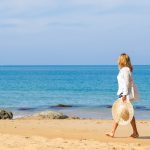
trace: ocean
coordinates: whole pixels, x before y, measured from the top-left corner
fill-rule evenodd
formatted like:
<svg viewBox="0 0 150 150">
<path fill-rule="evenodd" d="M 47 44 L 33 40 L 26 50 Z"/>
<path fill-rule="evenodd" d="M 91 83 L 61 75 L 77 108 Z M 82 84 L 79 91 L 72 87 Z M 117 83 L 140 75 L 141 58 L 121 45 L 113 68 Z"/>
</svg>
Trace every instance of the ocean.
<svg viewBox="0 0 150 150">
<path fill-rule="evenodd" d="M 112 119 L 111 111 L 111 107 L 114 101 L 118 98 L 116 94 L 118 86 L 117 80 L 118 68 L 117 66 L 101 65 L 53 65 L 51 66 L 0 66 L 0 109 L 5 109 L 13 112 L 15 118 L 30 115 L 37 112 L 50 110 L 54 110 L 65 113 L 66 115 L 73 116 L 78 116 L 82 118 Z M 140 93 L 140 100 L 134 103 L 135 115 L 137 119 L 150 119 L 150 66 L 148 65 L 139 65 L 134 67 L 134 79 Z M 59 104 L 71 105 L 73 107 L 60 108 L 52 107 Z"/>
</svg>

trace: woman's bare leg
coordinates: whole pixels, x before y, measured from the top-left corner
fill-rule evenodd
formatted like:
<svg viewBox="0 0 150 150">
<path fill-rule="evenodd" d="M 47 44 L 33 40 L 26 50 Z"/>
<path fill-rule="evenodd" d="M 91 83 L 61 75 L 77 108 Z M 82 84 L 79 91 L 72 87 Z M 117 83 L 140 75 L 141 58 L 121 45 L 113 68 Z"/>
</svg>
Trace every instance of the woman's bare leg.
<svg viewBox="0 0 150 150">
<path fill-rule="evenodd" d="M 139 136 L 136 125 L 135 117 L 134 116 L 131 122 L 131 125 L 133 129 L 133 134 L 130 136 L 134 138 L 140 137 Z"/>
<path fill-rule="evenodd" d="M 105 134 L 108 136 L 113 137 L 114 137 L 116 129 L 117 129 L 118 125 L 119 124 L 114 121 L 112 131 Z"/>
</svg>

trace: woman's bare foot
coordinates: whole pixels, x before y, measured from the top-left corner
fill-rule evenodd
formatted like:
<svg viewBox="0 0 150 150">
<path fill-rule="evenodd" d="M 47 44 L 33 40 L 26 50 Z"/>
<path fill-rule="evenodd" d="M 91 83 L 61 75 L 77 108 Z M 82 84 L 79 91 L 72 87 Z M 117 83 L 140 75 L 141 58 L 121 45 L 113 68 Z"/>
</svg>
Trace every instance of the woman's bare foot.
<svg viewBox="0 0 150 150">
<path fill-rule="evenodd" d="M 107 132 L 109 133 L 105 133 L 105 135 L 113 138 L 114 137 L 114 133 L 112 132 Z"/>
<path fill-rule="evenodd" d="M 139 136 L 139 134 L 137 133 L 133 133 L 130 137 L 134 138 L 138 138 Z"/>
</svg>

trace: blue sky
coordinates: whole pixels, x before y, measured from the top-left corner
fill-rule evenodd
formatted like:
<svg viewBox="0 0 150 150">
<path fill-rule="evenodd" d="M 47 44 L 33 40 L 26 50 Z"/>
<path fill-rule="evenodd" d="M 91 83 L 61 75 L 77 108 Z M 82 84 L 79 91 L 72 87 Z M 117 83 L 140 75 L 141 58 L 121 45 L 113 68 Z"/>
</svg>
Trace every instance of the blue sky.
<svg viewBox="0 0 150 150">
<path fill-rule="evenodd" d="M 146 0 L 96 0 L 23 0 L 0 0 L 0 65 L 17 64 L 59 64 L 115 64 L 120 53 L 125 52 L 130 55 L 134 64 L 150 64 L 150 10 L 150 1 Z"/>
</svg>

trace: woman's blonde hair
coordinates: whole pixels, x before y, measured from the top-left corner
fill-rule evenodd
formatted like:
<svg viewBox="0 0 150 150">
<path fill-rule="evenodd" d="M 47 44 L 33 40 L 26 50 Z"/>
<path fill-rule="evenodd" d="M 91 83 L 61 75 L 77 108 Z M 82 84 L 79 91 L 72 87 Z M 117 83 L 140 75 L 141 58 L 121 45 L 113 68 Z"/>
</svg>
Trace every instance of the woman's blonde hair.
<svg viewBox="0 0 150 150">
<path fill-rule="evenodd" d="M 120 69 L 124 67 L 129 67 L 131 72 L 133 71 L 133 67 L 131 63 L 130 57 L 125 53 L 123 53 L 119 56 L 118 60 L 118 64 Z"/>
</svg>

